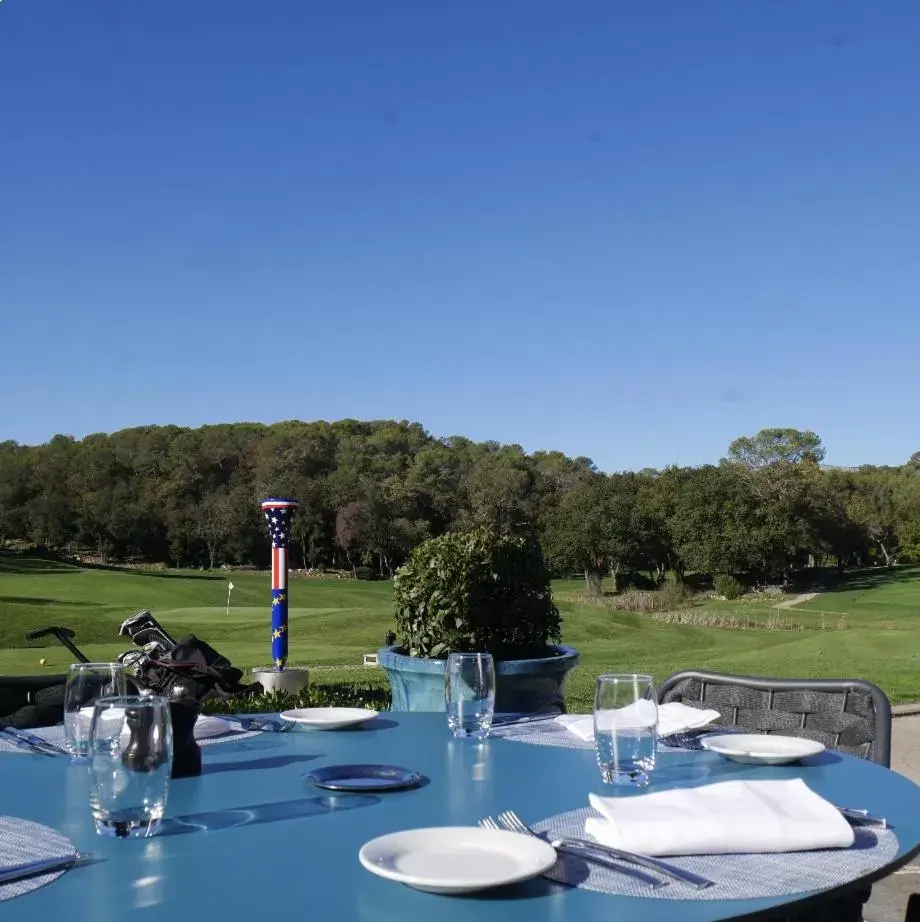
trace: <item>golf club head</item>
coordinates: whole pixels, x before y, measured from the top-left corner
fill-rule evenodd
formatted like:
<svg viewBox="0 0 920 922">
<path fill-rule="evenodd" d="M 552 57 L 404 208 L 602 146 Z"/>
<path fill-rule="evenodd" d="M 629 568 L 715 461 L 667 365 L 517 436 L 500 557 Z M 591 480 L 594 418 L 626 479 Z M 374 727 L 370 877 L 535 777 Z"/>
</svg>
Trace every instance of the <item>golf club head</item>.
<svg viewBox="0 0 920 922">
<path fill-rule="evenodd" d="M 119 630 L 120 635 L 130 637 L 137 646 L 145 647 L 153 643 L 158 644 L 162 649 L 163 655 L 167 654 L 175 648 L 176 642 L 153 616 L 149 610 L 144 609 L 124 621 Z"/>
<path fill-rule="evenodd" d="M 119 656 L 118 661 L 127 668 L 134 670 L 135 674 L 141 674 L 151 663 L 150 657 L 144 652 L 139 650 L 130 650 Z"/>
</svg>

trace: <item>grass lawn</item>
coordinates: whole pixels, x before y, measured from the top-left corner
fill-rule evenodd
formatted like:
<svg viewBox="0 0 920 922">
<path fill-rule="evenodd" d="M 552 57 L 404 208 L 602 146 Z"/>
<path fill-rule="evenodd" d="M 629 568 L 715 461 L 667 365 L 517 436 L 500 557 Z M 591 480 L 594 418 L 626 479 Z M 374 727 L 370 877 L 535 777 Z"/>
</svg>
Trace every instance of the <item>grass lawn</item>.
<svg viewBox="0 0 920 922">
<path fill-rule="evenodd" d="M 878 683 L 894 701 L 920 700 L 920 566 L 850 574 L 839 587 L 784 613 L 800 630 L 774 632 L 677 625 L 570 601 L 561 602 L 564 640 L 580 650 L 581 662 L 568 687 L 569 707 L 585 711 L 591 704 L 594 677 L 601 671 L 647 671 L 660 679 L 676 670 L 695 667 L 775 676 L 859 676 Z M 55 623 L 75 630 L 75 641 L 90 659 L 112 659 L 129 646 L 116 632 L 122 620 L 142 608 L 149 608 L 176 637 L 195 632 L 242 668 L 269 662 L 268 576 L 264 573 L 234 572 L 231 612 L 225 615 L 228 576 L 188 571 L 151 572 L 79 567 L 49 561 L 0 555 L 0 674 L 65 670 L 72 657 L 53 640 L 43 640 L 41 649 L 24 641 L 27 630 Z M 377 650 L 392 625 L 391 584 L 297 578 L 291 581 L 290 664 L 358 666 L 364 653 Z M 387 681 L 381 669 L 315 670 L 313 682 Z M 721 603 L 708 600 L 700 606 L 748 616 L 768 614 L 768 605 L 745 603 Z M 577 582 L 559 582 L 556 590 L 569 600 L 582 590 Z"/>
</svg>

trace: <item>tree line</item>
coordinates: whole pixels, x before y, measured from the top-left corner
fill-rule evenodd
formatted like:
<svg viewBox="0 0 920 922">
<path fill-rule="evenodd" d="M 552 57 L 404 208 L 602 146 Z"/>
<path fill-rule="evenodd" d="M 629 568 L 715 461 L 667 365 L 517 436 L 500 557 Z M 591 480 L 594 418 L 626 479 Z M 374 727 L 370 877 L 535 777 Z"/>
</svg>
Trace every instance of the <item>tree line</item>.
<svg viewBox="0 0 920 922">
<path fill-rule="evenodd" d="M 839 567 L 920 560 L 920 451 L 901 467 L 825 468 L 821 439 L 812 432 L 776 428 L 735 440 L 718 464 L 604 474 L 587 458 L 457 437 L 435 438 L 416 422 L 348 421 L 213 425 L 193 429 L 154 425 L 76 439 L 60 434 L 38 447 L 0 442 L 0 547 L 19 544 L 73 554 L 87 549 L 106 562 L 134 559 L 213 568 L 223 563 L 265 566 L 270 550 L 258 500 L 271 495 L 292 496 L 301 504 L 293 524 L 293 566 L 367 568 L 388 577 L 426 537 L 477 525 L 535 537 L 557 574 L 580 572 L 596 592 L 604 575 L 620 580 L 638 572 L 657 582 L 667 573 L 730 574 L 747 579 L 780 580 L 805 567 L 833 563 Z"/>
</svg>

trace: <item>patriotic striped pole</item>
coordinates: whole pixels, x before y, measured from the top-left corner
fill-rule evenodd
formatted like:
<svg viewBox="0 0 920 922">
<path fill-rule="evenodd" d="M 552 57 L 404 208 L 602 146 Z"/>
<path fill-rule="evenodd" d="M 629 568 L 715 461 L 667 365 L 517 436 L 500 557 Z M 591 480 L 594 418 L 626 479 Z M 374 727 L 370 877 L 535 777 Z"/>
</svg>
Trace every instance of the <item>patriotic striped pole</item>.
<svg viewBox="0 0 920 922">
<path fill-rule="evenodd" d="M 292 516 L 298 504 L 290 499 L 269 498 L 261 502 L 261 506 L 267 521 L 272 544 L 271 621 L 272 625 L 271 642 L 272 659 L 277 670 L 283 670 L 288 656 L 288 601 L 287 580 L 288 572 L 287 549 Z"/>
</svg>

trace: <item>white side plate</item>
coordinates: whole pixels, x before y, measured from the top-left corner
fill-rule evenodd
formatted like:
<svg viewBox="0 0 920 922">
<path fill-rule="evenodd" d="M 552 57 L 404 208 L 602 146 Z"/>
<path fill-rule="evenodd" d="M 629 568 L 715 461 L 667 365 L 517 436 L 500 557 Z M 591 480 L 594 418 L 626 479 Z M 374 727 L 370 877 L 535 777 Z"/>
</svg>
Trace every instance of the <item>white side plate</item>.
<svg viewBox="0 0 920 922">
<path fill-rule="evenodd" d="M 503 886 L 537 877 L 556 864 L 556 852 L 547 842 L 529 835 L 471 827 L 435 827 L 409 830 L 379 837 L 366 843 L 359 852 L 359 860 L 366 869 L 378 875 L 424 891 L 447 894 L 468 893 Z"/>
<path fill-rule="evenodd" d="M 784 736 L 757 734 L 728 734 L 704 737 L 700 742 L 703 747 L 735 761 L 743 763 L 775 765 L 791 763 L 824 751 L 825 745 L 811 740 Z"/>
<path fill-rule="evenodd" d="M 373 719 L 378 715 L 376 711 L 367 709 L 336 707 L 326 708 L 309 708 L 288 710 L 280 713 L 281 720 L 294 722 L 301 726 L 313 729 L 330 730 L 359 725 Z"/>
</svg>

